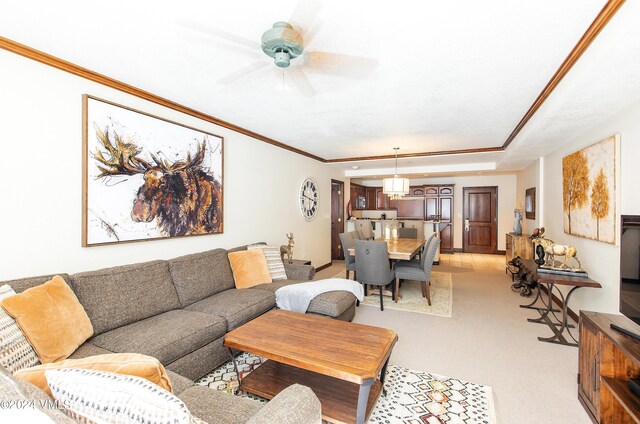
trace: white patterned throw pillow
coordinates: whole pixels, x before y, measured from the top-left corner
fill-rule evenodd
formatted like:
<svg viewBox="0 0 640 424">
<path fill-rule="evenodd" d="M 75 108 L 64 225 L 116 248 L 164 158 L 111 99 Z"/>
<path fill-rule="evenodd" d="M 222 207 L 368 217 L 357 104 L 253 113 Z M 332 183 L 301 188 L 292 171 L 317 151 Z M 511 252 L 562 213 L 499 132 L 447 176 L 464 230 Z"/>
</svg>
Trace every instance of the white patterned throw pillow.
<svg viewBox="0 0 640 424">
<path fill-rule="evenodd" d="M 141 377 L 132 376 L 93 370 L 66 368 L 68 369 L 47 370 L 45 374 L 54 399 L 64 408 L 67 415 L 82 423 L 155 424 L 186 424 L 203 423 L 198 419 L 193 417 L 184 403 L 175 395 Z"/>
<path fill-rule="evenodd" d="M 282 280 L 286 280 L 287 277 L 285 269 L 284 264 L 280 255 L 280 251 L 278 247 L 261 244 L 248 245 L 248 250 L 262 249 L 265 256 L 270 274 L 273 281 Z"/>
<path fill-rule="evenodd" d="M 21 369 L 37 365 L 40 363 L 39 358 L 32 347 L 27 340 L 22 331 L 14 319 L 0 306 L 0 364 L 12 374 Z M 7 284 L 0 286 L 0 302 L 4 299 L 16 295 L 15 291 Z"/>
</svg>

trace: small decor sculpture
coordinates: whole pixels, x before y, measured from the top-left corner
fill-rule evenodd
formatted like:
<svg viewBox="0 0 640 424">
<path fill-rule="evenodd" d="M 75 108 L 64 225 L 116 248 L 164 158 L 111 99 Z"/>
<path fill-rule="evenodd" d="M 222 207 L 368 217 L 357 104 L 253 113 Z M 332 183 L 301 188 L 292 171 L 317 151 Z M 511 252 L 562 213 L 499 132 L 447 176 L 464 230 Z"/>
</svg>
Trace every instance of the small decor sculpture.
<svg viewBox="0 0 640 424">
<path fill-rule="evenodd" d="M 534 229 L 531 238 L 536 246 L 536 253 L 539 257 L 536 263 L 538 263 L 540 268 L 544 269 L 560 271 L 568 271 L 574 273 L 586 274 L 584 270 L 581 267 L 581 263 L 577 256 L 577 250 L 574 246 L 557 244 L 551 240 L 547 239 L 543 237 L 545 231 L 544 227 Z M 577 263 L 579 267 L 572 268 L 567 265 L 567 261 L 572 257 Z M 556 267 L 555 256 L 563 256 L 564 258 L 562 262 Z M 544 258 L 540 258 L 541 254 L 540 248 L 541 246 L 544 253 Z"/>
<path fill-rule="evenodd" d="M 288 245 L 282 245 L 280 248 L 281 257 L 284 262 L 284 256 L 286 253 L 288 263 L 291 264 L 293 263 L 292 256 L 293 258 L 293 254 L 294 238 L 293 240 L 294 235 L 293 233 L 289 234 L 290 233 L 286 233 L 286 235 L 288 239 Z"/>
<path fill-rule="evenodd" d="M 522 227 L 521 223 L 522 217 L 522 212 L 519 208 L 514 210 L 515 218 L 514 224 L 513 226 L 513 230 L 515 235 L 522 235 Z"/>
<path fill-rule="evenodd" d="M 527 297 L 532 294 L 532 290 L 536 288 L 538 283 L 526 272 L 520 267 L 521 261 L 521 257 L 517 256 L 507 263 L 518 271 L 513 272 L 515 282 L 511 287 L 512 291 L 517 292 L 523 297 Z"/>
</svg>

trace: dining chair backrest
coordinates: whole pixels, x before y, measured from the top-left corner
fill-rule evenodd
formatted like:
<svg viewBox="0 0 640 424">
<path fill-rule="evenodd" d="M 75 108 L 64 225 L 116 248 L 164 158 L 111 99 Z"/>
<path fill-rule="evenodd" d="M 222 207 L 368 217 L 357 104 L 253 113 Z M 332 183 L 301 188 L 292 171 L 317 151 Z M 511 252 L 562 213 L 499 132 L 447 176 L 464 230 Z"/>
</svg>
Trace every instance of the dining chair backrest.
<svg viewBox="0 0 640 424">
<path fill-rule="evenodd" d="M 434 259 L 440 243 L 440 239 L 434 238 L 424 259 L 424 262 L 422 267 L 426 275 L 427 281 L 429 281 Z"/>
<path fill-rule="evenodd" d="M 355 256 L 349 254 L 348 249 L 353 248 L 354 246 L 354 242 L 351 231 L 348 233 L 340 233 L 339 236 L 345 260 L 345 265 L 349 265 L 355 262 Z"/>
<path fill-rule="evenodd" d="M 355 240 L 356 277 L 358 281 L 364 284 L 381 285 L 385 285 L 389 284 L 390 266 L 388 256 L 388 247 L 385 241 L 380 242 L 360 240 Z"/>
<path fill-rule="evenodd" d="M 425 259 L 429 251 L 429 248 L 434 239 L 436 239 L 436 234 L 434 233 L 428 239 L 423 247 L 420 257 L 420 268 L 424 268 L 424 265 Z M 435 258 L 435 254 L 434 252 L 434 256 Z"/>
<path fill-rule="evenodd" d="M 360 237 L 357 231 L 351 231 L 346 234 L 352 235 L 351 236 L 352 240 L 356 240 L 360 239 Z"/>
<path fill-rule="evenodd" d="M 357 232 L 359 236 L 358 238 L 362 240 L 366 240 L 373 239 L 374 234 L 372 226 L 372 221 L 364 219 L 360 219 L 355 221 L 355 227 Z"/>
<path fill-rule="evenodd" d="M 404 238 L 417 239 L 418 234 L 418 230 L 415 228 L 404 228 L 404 227 L 398 229 L 398 235 L 400 238 Z"/>
</svg>

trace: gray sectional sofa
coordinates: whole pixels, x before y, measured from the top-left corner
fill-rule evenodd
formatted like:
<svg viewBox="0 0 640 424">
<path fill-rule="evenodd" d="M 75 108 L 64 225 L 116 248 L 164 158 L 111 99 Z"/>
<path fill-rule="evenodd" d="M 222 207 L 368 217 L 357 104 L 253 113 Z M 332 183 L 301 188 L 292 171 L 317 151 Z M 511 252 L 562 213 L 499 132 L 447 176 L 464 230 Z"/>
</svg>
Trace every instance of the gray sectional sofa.
<svg viewBox="0 0 640 424">
<path fill-rule="evenodd" d="M 176 393 L 182 392 L 198 397 L 194 392 L 205 393 L 192 382 L 229 360 L 229 355 L 223 344 L 224 334 L 275 307 L 275 291 L 282 286 L 312 280 L 316 270 L 310 265 L 284 264 L 288 279 L 246 289 L 236 289 L 227 253 L 247 248 L 243 246 L 232 250 L 216 249 L 166 260 L 159 260 L 73 274 L 60 274 L 73 290 L 89 316 L 94 329 L 94 336 L 79 348 L 70 358 L 79 358 L 98 354 L 128 352 L 141 353 L 157 358 L 166 368 Z M 311 302 L 307 313 L 351 321 L 355 313 L 355 296 L 348 292 L 329 292 L 318 296 Z M 48 281 L 51 275 L 1 282 L 8 284 L 18 293 Z"/>
</svg>

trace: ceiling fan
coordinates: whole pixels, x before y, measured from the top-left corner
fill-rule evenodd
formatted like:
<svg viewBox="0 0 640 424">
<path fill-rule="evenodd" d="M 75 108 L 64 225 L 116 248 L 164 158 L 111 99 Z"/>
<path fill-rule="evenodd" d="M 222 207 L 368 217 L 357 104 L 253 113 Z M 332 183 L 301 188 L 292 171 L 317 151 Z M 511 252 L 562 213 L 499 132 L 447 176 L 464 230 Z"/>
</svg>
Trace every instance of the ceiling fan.
<svg viewBox="0 0 640 424">
<path fill-rule="evenodd" d="M 306 96 L 314 95 L 315 91 L 309 80 L 305 71 L 314 72 L 350 78 L 363 78 L 379 65 L 377 60 L 371 58 L 305 49 L 314 37 L 320 25 L 316 23 L 320 7 L 320 0 L 300 0 L 289 20 L 276 22 L 271 28 L 264 32 L 260 42 L 252 40 L 194 21 L 179 19 L 178 23 L 192 30 L 204 33 L 223 41 L 232 43 L 237 48 L 249 49 L 248 52 L 255 55 L 255 61 L 219 79 L 219 84 L 230 84 L 268 67 L 272 63 L 264 58 L 265 54 L 273 59 L 273 63 L 284 71 L 297 90 Z"/>
</svg>

